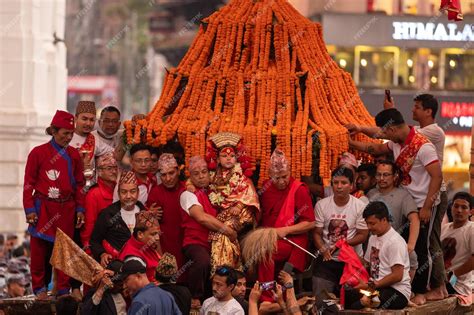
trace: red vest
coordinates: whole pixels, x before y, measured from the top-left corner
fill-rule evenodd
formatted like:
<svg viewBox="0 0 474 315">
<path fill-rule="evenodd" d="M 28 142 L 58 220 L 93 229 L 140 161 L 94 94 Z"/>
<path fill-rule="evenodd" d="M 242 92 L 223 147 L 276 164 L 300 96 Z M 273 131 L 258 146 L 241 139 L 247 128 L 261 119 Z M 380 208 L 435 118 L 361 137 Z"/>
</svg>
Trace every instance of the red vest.
<svg viewBox="0 0 474 315">
<path fill-rule="evenodd" d="M 204 246 L 210 250 L 210 244 L 208 240 L 209 230 L 205 227 L 200 224 L 194 219 L 186 212 L 181 208 L 182 226 L 184 232 L 183 247 L 193 244 L 200 245 Z M 202 190 L 197 190 L 195 193 L 200 204 L 203 206 L 204 212 L 214 217 L 218 216 L 217 215 L 217 210 L 212 206 L 206 193 Z"/>
</svg>

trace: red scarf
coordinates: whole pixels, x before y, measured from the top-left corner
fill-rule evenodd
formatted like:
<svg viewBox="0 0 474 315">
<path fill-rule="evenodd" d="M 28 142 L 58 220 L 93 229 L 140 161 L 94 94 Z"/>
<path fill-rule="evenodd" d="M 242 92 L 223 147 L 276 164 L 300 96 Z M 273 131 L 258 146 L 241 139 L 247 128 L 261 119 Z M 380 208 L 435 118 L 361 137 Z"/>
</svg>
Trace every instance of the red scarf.
<svg viewBox="0 0 474 315">
<path fill-rule="evenodd" d="M 281 208 L 278 216 L 274 226 L 276 228 L 280 227 L 284 227 L 294 225 L 295 209 L 295 196 L 297 189 L 303 185 L 303 183 L 296 180 L 290 183 L 290 188 L 286 198 Z"/>
<path fill-rule="evenodd" d="M 400 154 L 396 160 L 396 164 L 399 166 L 402 173 L 402 185 L 406 186 L 411 183 L 411 178 L 409 173 L 415 161 L 417 153 L 424 144 L 429 143 L 429 141 L 426 137 L 419 133 L 414 133 L 413 137 L 410 142 L 405 148 L 401 150 Z"/>
<path fill-rule="evenodd" d="M 95 153 L 95 138 L 93 134 L 91 133 L 90 132 L 87 136 L 85 141 L 79 149 L 79 154 L 80 152 L 82 156 L 82 151 L 89 151 L 89 157 L 91 161 L 94 157 Z"/>
</svg>

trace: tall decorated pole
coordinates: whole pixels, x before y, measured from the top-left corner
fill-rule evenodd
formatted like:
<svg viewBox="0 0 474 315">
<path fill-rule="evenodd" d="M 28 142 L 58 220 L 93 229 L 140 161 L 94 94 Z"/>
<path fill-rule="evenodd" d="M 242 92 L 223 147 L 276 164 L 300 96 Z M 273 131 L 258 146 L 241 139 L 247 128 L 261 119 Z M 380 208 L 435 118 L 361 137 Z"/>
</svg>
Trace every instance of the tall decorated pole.
<svg viewBox="0 0 474 315">
<path fill-rule="evenodd" d="M 255 157 L 259 166 L 259 186 L 268 176 L 268 164 L 272 149 L 278 146 L 290 157 L 292 176 L 296 178 L 318 174 L 328 185 L 331 169 L 337 165 L 339 155 L 348 150 L 348 134 L 344 125 L 350 123 L 373 125 L 374 120 L 362 103 L 350 74 L 341 69 L 328 53 L 323 38 L 322 25 L 313 22 L 298 13 L 287 0 L 232 0 L 225 6 L 202 21 L 197 35 L 187 53 L 177 67 L 170 69 L 166 77 L 161 97 L 146 118 L 135 122 L 125 122 L 128 143 L 144 142 L 156 146 L 162 145 L 171 140 L 178 140 L 185 149 L 186 163 L 192 155 L 204 155 L 207 139 L 216 133 L 226 131 L 242 134 L 249 151 L 249 155 Z M 371 141 L 363 135 L 358 135 L 359 140 Z"/>
</svg>

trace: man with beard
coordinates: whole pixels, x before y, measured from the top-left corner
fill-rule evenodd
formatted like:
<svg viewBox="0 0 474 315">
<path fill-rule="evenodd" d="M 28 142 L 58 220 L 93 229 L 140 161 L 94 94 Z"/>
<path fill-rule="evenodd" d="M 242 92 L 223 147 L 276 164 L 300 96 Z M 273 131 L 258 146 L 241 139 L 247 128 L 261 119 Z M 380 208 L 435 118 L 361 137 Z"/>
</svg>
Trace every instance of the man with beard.
<svg viewBox="0 0 474 315">
<path fill-rule="evenodd" d="M 107 265 L 106 269 L 94 275 L 93 282 L 98 283 L 96 288 L 89 290 L 85 297 L 81 307 L 81 315 L 126 315 L 126 302 L 123 295 L 123 280 L 120 274 L 123 262 L 117 260 L 113 260 Z"/>
<path fill-rule="evenodd" d="M 235 287 L 237 283 L 237 276 L 234 269 L 228 266 L 221 266 L 216 268 L 215 274 L 212 278 L 212 290 L 213 296 L 205 300 L 200 310 L 200 315 L 216 314 L 227 315 L 244 315 L 244 311 L 242 307 L 232 295 L 232 291 Z"/>
<path fill-rule="evenodd" d="M 160 217 L 160 226 L 162 234 L 160 240 L 162 250 L 171 254 L 176 258 L 179 269 L 183 264 L 183 255 L 181 251 L 183 246 L 183 235 L 181 215 L 180 196 L 184 188 L 184 184 L 179 181 L 179 171 L 177 162 L 173 155 L 169 153 L 163 153 L 160 157 L 158 162 L 162 183 L 152 188 L 148 198 L 147 205 L 156 208 L 157 206 Z"/>
<path fill-rule="evenodd" d="M 161 253 L 160 242 L 160 228 L 157 213 L 152 211 L 142 211 L 136 214 L 136 224 L 132 236 L 123 247 L 119 255 L 119 259 L 123 260 L 128 256 L 136 256 L 142 258 L 145 262 L 147 266 L 146 273 L 150 282 L 156 281 L 155 276 L 155 269 L 158 265 Z"/>
<path fill-rule="evenodd" d="M 316 247 L 320 255 L 317 260 L 313 276 L 313 293 L 318 295 L 324 290 L 331 292 L 335 292 L 343 271 L 344 263 L 338 260 L 339 253 L 336 249 L 335 244 L 339 239 L 346 239 L 348 245 L 352 246 L 358 255 L 362 256 L 362 244 L 367 239 L 368 233 L 367 226 L 363 219 L 362 214 L 366 204 L 349 193 L 353 187 L 354 175 L 351 169 L 343 167 L 338 167 L 331 173 L 331 182 L 334 195 L 321 200 L 316 204 L 315 209 L 316 226 L 313 235 Z"/>
<path fill-rule="evenodd" d="M 137 180 L 133 171 L 122 172 L 118 187 L 118 191 L 120 200 L 114 203 L 102 211 L 96 221 L 90 240 L 91 249 L 93 257 L 105 267 L 111 260 L 118 257 L 120 251 L 124 245 L 131 237 L 136 224 L 136 214 L 146 208 L 138 200 L 138 191 Z"/>
<path fill-rule="evenodd" d="M 84 181 L 82 161 L 77 151 L 69 145 L 74 133 L 74 117 L 69 113 L 62 111 L 57 111 L 50 125 L 46 130 L 47 134 L 53 137 L 49 142 L 33 148 L 28 157 L 25 169 L 23 196 L 23 204 L 31 238 L 30 244 L 31 248 L 31 269 L 33 290 L 38 299 L 47 299 L 47 286 L 50 282 L 51 268 L 49 261 L 52 251 L 57 228 L 59 228 L 72 239 L 74 232 L 74 226 L 80 228 L 84 222 L 84 198 L 83 189 Z M 57 269 L 56 276 L 58 295 L 68 294 L 70 288 L 68 276 Z"/>
<path fill-rule="evenodd" d="M 196 308 L 200 307 L 200 299 L 204 297 L 205 289 L 205 285 L 209 278 L 210 268 L 210 252 L 209 231 L 221 232 L 229 236 L 234 241 L 237 237 L 237 232 L 214 217 L 218 214 L 216 210 L 211 204 L 207 195 L 207 190 L 210 180 L 210 176 L 207 164 L 203 157 L 195 156 L 190 159 L 189 166 L 190 180 L 196 189 L 194 192 L 184 191 L 180 197 L 182 227 L 184 235 L 183 242 L 183 250 L 184 256 L 188 261 L 192 261 L 189 267 L 188 280 L 189 286 L 192 296 L 192 307 Z"/>
</svg>

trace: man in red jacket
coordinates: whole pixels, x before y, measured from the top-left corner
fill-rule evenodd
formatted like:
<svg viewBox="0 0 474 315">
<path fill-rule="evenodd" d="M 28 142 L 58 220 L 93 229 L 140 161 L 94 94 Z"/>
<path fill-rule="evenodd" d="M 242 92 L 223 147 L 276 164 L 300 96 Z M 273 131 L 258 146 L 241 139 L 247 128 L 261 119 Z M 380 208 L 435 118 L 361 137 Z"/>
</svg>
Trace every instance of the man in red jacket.
<svg viewBox="0 0 474 315">
<path fill-rule="evenodd" d="M 188 269 L 188 282 L 192 297 L 192 308 L 200 308 L 200 299 L 205 297 L 205 283 L 209 280 L 210 274 L 210 252 L 209 231 L 221 232 L 229 237 L 232 241 L 236 239 L 237 235 L 236 231 L 226 225 L 216 218 L 217 210 L 213 207 L 208 198 L 206 190 L 210 182 L 210 176 L 207 164 L 203 157 L 195 156 L 190 159 L 189 166 L 190 179 L 196 190 L 195 192 L 185 191 L 181 194 L 180 198 L 182 225 L 184 235 L 183 244 L 183 252 L 186 259 L 191 262 Z"/>
<path fill-rule="evenodd" d="M 97 159 L 98 178 L 97 183 L 87 193 L 85 201 L 85 224 L 81 231 L 81 240 L 84 247 L 89 254 L 90 252 L 90 239 L 95 223 L 100 212 L 112 204 L 113 200 L 113 193 L 116 185 L 118 174 L 118 166 L 114 156 L 113 152 L 108 152 Z"/>
<path fill-rule="evenodd" d="M 289 262 L 300 272 L 305 269 L 307 259 L 306 255 L 302 250 L 295 247 L 281 238 L 286 237 L 304 248 L 308 248 L 308 232 L 315 227 L 315 219 L 310 194 L 306 185 L 290 177 L 290 171 L 289 164 L 285 157 L 284 153 L 277 148 L 271 156 L 270 169 L 270 180 L 264 183 L 260 200 L 261 203 L 262 215 L 260 222 L 262 227 L 275 228 L 279 238 L 277 245 L 277 250 L 273 257 L 272 261 L 267 264 L 261 264 L 258 268 L 258 280 L 261 282 L 271 281 L 276 279 L 285 262 Z M 262 300 L 270 301 L 271 297 L 263 293 Z"/>
<path fill-rule="evenodd" d="M 148 197 L 147 205 L 153 208 L 156 206 L 161 207 L 160 212 L 161 216 L 160 221 L 160 226 L 162 234 L 160 238 L 161 247 L 164 252 L 168 252 L 176 257 L 179 269 L 183 264 L 183 255 L 181 251 L 183 239 L 183 232 L 181 226 L 181 221 L 179 197 L 184 189 L 184 184 L 179 181 L 179 171 L 177 162 L 173 155 L 169 153 L 163 153 L 159 159 L 159 169 L 161 176 L 162 183 L 152 188 Z"/>
<path fill-rule="evenodd" d="M 155 275 L 155 270 L 161 257 L 160 236 L 160 229 L 157 212 L 151 211 L 142 211 L 136 214 L 136 224 L 133 231 L 132 237 L 125 244 L 120 253 L 118 258 L 123 261 L 125 260 L 127 256 L 136 256 L 142 258 L 146 263 L 146 272 L 149 282 L 156 282 Z"/>
<path fill-rule="evenodd" d="M 66 112 L 58 110 L 46 132 L 53 137 L 49 142 L 33 148 L 28 157 L 25 170 L 23 194 L 23 203 L 31 237 L 31 269 L 33 290 L 38 299 L 47 299 L 47 286 L 50 281 L 51 267 L 48 262 L 52 252 L 56 231 L 58 227 L 72 239 L 75 225 L 80 228 L 84 222 L 83 206 L 84 198 L 83 188 L 84 184 L 83 166 L 82 161 L 77 150 L 69 146 L 74 132 L 74 116 Z M 69 277 L 60 271 L 56 269 L 57 295 L 67 294 L 70 288 Z"/>
</svg>

